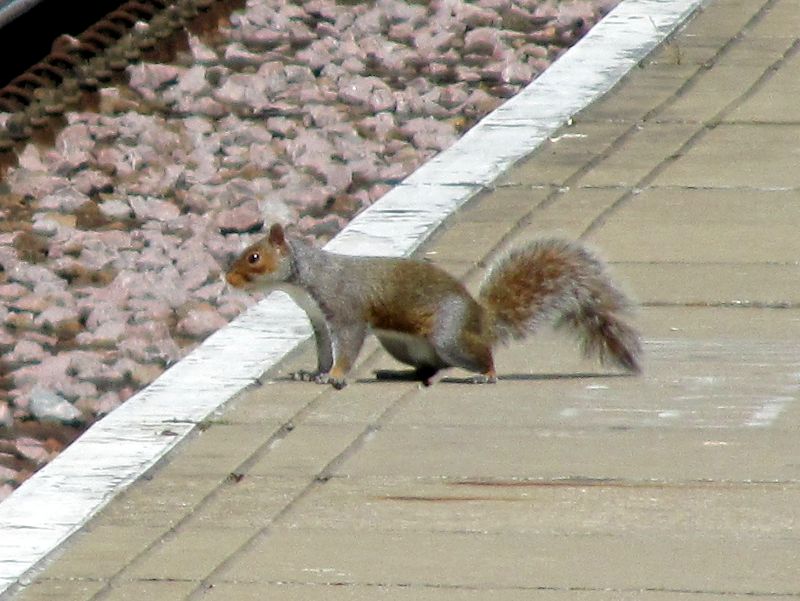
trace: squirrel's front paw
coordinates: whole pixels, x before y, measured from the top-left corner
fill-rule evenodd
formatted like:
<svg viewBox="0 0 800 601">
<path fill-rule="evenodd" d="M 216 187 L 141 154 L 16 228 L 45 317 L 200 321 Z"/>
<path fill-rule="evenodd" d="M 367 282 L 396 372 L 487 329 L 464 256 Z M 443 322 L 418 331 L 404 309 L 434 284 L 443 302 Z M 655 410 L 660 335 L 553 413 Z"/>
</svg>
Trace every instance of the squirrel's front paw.
<svg viewBox="0 0 800 601">
<path fill-rule="evenodd" d="M 303 370 L 299 370 L 290 374 L 291 379 L 298 381 L 313 382 L 319 384 L 331 384 L 335 389 L 340 390 L 346 386 L 346 382 L 344 378 L 334 378 L 329 373 L 325 372 Z"/>
<path fill-rule="evenodd" d="M 324 381 L 320 381 L 320 377 L 327 376 L 327 374 L 321 374 L 319 371 L 301 370 L 290 373 L 290 379 L 297 381 L 312 382 L 321 383 L 325 383 Z"/>
</svg>

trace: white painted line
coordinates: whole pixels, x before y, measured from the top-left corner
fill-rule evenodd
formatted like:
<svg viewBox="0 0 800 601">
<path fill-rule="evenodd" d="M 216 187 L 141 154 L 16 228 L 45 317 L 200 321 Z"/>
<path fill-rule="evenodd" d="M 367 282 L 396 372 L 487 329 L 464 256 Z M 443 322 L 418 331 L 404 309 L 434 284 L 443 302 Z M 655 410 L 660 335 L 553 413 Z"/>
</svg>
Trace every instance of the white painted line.
<svg viewBox="0 0 800 601">
<path fill-rule="evenodd" d="M 90 429 L 55 460 L 31 478 L 0 504 L 0 595 L 90 519 L 100 509 L 177 444 L 201 421 L 307 338 L 311 331 L 303 313 L 284 296 L 276 293 L 206 340 L 199 348 Z M 455 210 L 552 135 L 575 114 L 610 89 L 634 66 L 701 5 L 702 0 L 625 0 L 527 88 L 485 118 L 454 145 L 424 165 L 357 218 L 327 247 L 340 253 L 402 256 L 410 254 Z"/>
</svg>

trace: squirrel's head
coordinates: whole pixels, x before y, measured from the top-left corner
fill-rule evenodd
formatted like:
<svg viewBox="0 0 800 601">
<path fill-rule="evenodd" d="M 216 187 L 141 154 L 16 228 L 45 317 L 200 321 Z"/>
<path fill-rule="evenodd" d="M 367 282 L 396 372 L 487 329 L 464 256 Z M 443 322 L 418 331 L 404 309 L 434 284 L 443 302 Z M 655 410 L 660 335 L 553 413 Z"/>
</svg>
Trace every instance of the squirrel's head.
<svg viewBox="0 0 800 601">
<path fill-rule="evenodd" d="M 229 285 L 238 288 L 256 288 L 284 282 L 289 277 L 291 265 L 288 258 L 290 250 L 285 237 L 285 233 L 281 225 L 274 223 L 266 237 L 246 248 L 230 267 L 227 272 L 225 278 Z"/>
</svg>

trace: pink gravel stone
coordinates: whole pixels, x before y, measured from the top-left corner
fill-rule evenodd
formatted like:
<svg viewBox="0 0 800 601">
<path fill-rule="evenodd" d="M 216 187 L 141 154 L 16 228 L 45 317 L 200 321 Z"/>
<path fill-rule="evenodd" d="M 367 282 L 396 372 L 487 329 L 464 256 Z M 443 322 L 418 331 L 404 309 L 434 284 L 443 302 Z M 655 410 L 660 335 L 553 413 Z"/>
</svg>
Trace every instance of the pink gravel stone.
<svg viewBox="0 0 800 601">
<path fill-rule="evenodd" d="M 264 92 L 269 98 L 273 98 L 287 89 L 288 85 L 288 81 L 285 68 L 282 62 L 271 61 L 269 62 L 263 62 L 257 70 L 256 75 L 264 84 Z"/>
<path fill-rule="evenodd" d="M 200 288 L 215 278 L 221 277 L 221 270 L 218 264 L 211 258 L 204 254 L 196 256 L 195 260 L 188 262 L 184 265 L 178 265 L 181 275 L 181 285 L 185 290 L 190 291 Z"/>
<path fill-rule="evenodd" d="M 68 212 L 73 212 L 84 204 L 90 200 L 88 196 L 71 187 L 66 187 L 43 197 L 38 201 L 38 208 L 41 210 Z"/>
<path fill-rule="evenodd" d="M 17 283 L 8 283 L 6 284 L 0 284 L 0 300 L 6 301 L 6 302 L 21 298 L 23 296 L 29 294 L 29 289 L 22 285 Z"/>
<path fill-rule="evenodd" d="M 122 162 L 124 156 L 124 152 L 117 148 L 109 146 L 104 146 L 94 150 L 94 161 L 96 166 L 100 169 L 108 173 L 115 173 L 117 170 L 117 165 Z"/>
<path fill-rule="evenodd" d="M 500 45 L 500 34 L 498 30 L 491 28 L 481 27 L 467 32 L 464 41 L 464 52 L 470 54 L 472 53 L 477 54 L 492 56 L 498 53 Z"/>
<path fill-rule="evenodd" d="M 126 324 L 118 321 L 108 321 L 91 331 L 87 332 L 81 332 L 76 336 L 76 340 L 80 345 L 92 348 L 100 348 L 111 349 L 115 348 L 117 344 L 126 334 Z"/>
<path fill-rule="evenodd" d="M 478 5 L 463 3 L 459 8 L 459 19 L 467 28 L 474 29 L 482 27 L 495 26 L 500 22 L 500 17 L 495 10 L 490 10 L 485 7 Z"/>
<path fill-rule="evenodd" d="M 344 79 L 340 84 L 339 91 L 339 99 L 346 104 L 353 105 L 360 105 L 368 107 L 375 112 L 391 109 L 394 105 L 393 92 L 386 83 L 376 77 L 362 77 L 356 76 Z"/>
<path fill-rule="evenodd" d="M 6 181 L 12 186 L 15 193 L 25 196 L 29 196 L 33 198 L 41 198 L 46 195 L 54 193 L 57 190 L 66 187 L 69 181 L 64 177 L 41 173 L 35 173 L 25 169 L 20 169 L 13 172 L 10 176 L 6 176 Z"/>
<path fill-rule="evenodd" d="M 114 391 L 109 391 L 100 395 L 100 397 L 95 399 L 82 399 L 74 403 L 76 407 L 90 414 L 98 416 L 103 416 L 108 414 L 121 405 L 123 401 L 118 393 Z"/>
<path fill-rule="evenodd" d="M 251 144 L 248 148 L 245 157 L 247 164 L 251 165 L 260 171 L 266 171 L 278 164 L 280 160 L 273 146 L 269 144 Z"/>
<path fill-rule="evenodd" d="M 172 202 L 162 200 L 152 197 L 144 197 L 132 196 L 129 200 L 132 209 L 137 218 L 143 220 L 150 220 L 165 221 L 177 217 L 180 213 L 178 207 Z"/>
<path fill-rule="evenodd" d="M 93 169 L 84 169 L 72 176 L 72 183 L 76 190 L 85 195 L 92 195 L 102 191 L 106 192 L 113 189 L 114 183 L 112 179 L 106 174 L 100 171 Z"/>
<path fill-rule="evenodd" d="M 89 128 L 85 123 L 74 123 L 69 125 L 60 131 L 56 139 L 55 146 L 56 153 L 67 153 L 74 149 L 86 151 L 91 150 L 95 144 Z"/>
<path fill-rule="evenodd" d="M 12 375 L 15 385 L 22 389 L 29 389 L 36 385 L 47 387 L 53 387 L 69 378 L 67 373 L 69 364 L 69 356 L 63 353 L 58 355 L 52 355 L 44 357 L 38 364 L 28 366 L 15 370 Z"/>
<path fill-rule="evenodd" d="M 414 40 L 415 28 L 411 23 L 402 22 L 392 25 L 389 29 L 387 35 L 390 40 L 405 44 L 412 44 Z"/>
<path fill-rule="evenodd" d="M 196 36 L 190 34 L 188 37 L 189 47 L 193 58 L 196 63 L 210 63 L 214 62 L 218 59 L 217 55 L 210 47 L 206 45 Z"/>
<path fill-rule="evenodd" d="M 4 401 L 0 401 L 0 428 L 11 428 L 13 424 L 13 414 L 11 409 L 8 403 Z M 0 478 L 2 478 L 1 474 Z"/>
<path fill-rule="evenodd" d="M 283 117 L 270 117 L 267 121 L 266 125 L 269 132 L 277 136 L 285 138 L 292 138 L 296 136 L 299 129 L 298 123 L 296 121 Z"/>
<path fill-rule="evenodd" d="M 31 341 L 41 345 L 46 349 L 51 350 L 57 346 L 58 342 L 58 338 L 50 335 L 44 334 L 38 331 L 29 331 L 21 334 L 22 339 Z"/>
<path fill-rule="evenodd" d="M 263 55 L 251 51 L 242 44 L 234 42 L 230 44 L 225 48 L 224 57 L 224 64 L 233 69 L 240 69 L 245 67 L 258 65 L 263 62 Z"/>
<path fill-rule="evenodd" d="M 39 150 L 35 145 L 29 143 L 18 156 L 19 163 L 19 167 L 31 171 L 38 171 L 43 172 L 48 170 L 42 160 Z"/>
<path fill-rule="evenodd" d="M 222 327 L 227 324 L 227 320 L 219 314 L 219 312 L 210 305 L 205 304 L 201 304 L 189 311 L 185 317 L 178 322 L 177 329 L 180 334 L 197 339 L 203 339 Z"/>
<path fill-rule="evenodd" d="M 127 71 L 129 78 L 129 85 L 134 89 L 146 96 L 153 96 L 154 91 L 170 83 L 176 82 L 185 69 L 180 67 L 166 64 L 148 63 L 137 63 L 128 67 Z"/>
<path fill-rule="evenodd" d="M 109 199 L 99 204 L 99 208 L 102 213 L 111 219 L 120 220 L 130 219 L 133 215 L 130 205 L 127 201 L 120 199 Z"/>
<path fill-rule="evenodd" d="M 266 95 L 266 82 L 258 76 L 244 73 L 234 73 L 229 76 L 221 86 L 213 92 L 214 99 L 224 104 L 229 104 L 242 107 L 249 107 L 254 110 L 260 110 L 268 106 L 268 99 Z"/>
<path fill-rule="evenodd" d="M 251 28 L 244 29 L 241 36 L 243 42 L 249 47 L 259 50 L 269 50 L 275 48 L 285 42 L 288 36 L 287 32 L 267 27 L 263 28 Z"/>
<path fill-rule="evenodd" d="M 119 306 L 123 301 L 119 303 L 105 301 L 100 301 L 95 298 L 89 297 L 78 302 L 80 312 L 84 317 L 87 330 L 92 332 L 110 323 L 118 322 L 124 325 L 127 321 L 130 314 Z"/>
<path fill-rule="evenodd" d="M 89 352 L 75 352 L 70 358 L 69 367 L 69 371 L 82 381 L 87 381 L 104 388 L 121 384 L 125 378 L 125 374 L 104 363 L 97 353 Z"/>
<path fill-rule="evenodd" d="M 50 458 L 50 454 L 44 446 L 43 442 L 33 438 L 27 437 L 18 437 L 15 442 L 16 449 L 22 456 L 40 465 L 47 463 Z"/>
<path fill-rule="evenodd" d="M 216 225 L 223 234 L 228 233 L 237 232 L 242 233 L 256 231 L 262 227 L 264 219 L 258 206 L 255 201 L 250 201 L 232 209 L 220 211 L 217 216 L 216 221 Z"/>
<path fill-rule="evenodd" d="M 26 364 L 39 363 L 50 355 L 44 350 L 40 344 L 27 340 L 20 340 L 14 347 L 13 351 L 4 356 L 4 361 L 11 365 L 16 366 Z"/>
<path fill-rule="evenodd" d="M 71 377 L 58 382 L 54 387 L 55 391 L 66 399 L 72 404 L 80 399 L 95 398 L 98 394 L 98 387 L 91 383 L 84 381 L 80 381 Z"/>
<path fill-rule="evenodd" d="M 117 371 L 124 374 L 125 378 L 129 380 L 137 386 L 144 386 L 152 382 L 163 372 L 163 368 L 155 365 L 144 365 L 136 362 L 129 358 L 122 358 L 115 363 L 113 367 Z M 126 393 L 125 388 L 121 388 L 118 393 L 121 400 L 125 398 Z"/>
<path fill-rule="evenodd" d="M 309 124 L 321 128 L 333 125 L 344 120 L 345 115 L 338 107 L 321 104 L 312 104 L 304 108 L 309 119 Z"/>
<path fill-rule="evenodd" d="M 379 171 L 380 167 L 375 156 L 354 160 L 349 162 L 348 166 L 351 172 L 350 179 L 351 183 L 355 181 L 362 182 L 373 182 L 380 178 Z"/>
<path fill-rule="evenodd" d="M 480 70 L 481 75 L 484 80 L 518 84 L 527 84 L 533 77 L 533 70 L 528 66 L 509 59 L 501 61 L 498 61 L 490 64 Z"/>
<path fill-rule="evenodd" d="M 179 108 L 182 112 L 191 113 L 199 115 L 204 115 L 213 118 L 219 118 L 229 113 L 227 107 L 222 103 L 210 97 L 202 97 L 197 99 L 186 99 L 188 102 L 179 104 Z"/>
<path fill-rule="evenodd" d="M 440 92 L 438 101 L 438 103 L 446 109 L 454 109 L 464 104 L 467 100 L 469 96 L 466 87 L 462 84 L 455 84 L 444 87 Z"/>
<path fill-rule="evenodd" d="M 493 97 L 483 90 L 478 89 L 471 92 L 463 106 L 464 113 L 469 116 L 482 115 L 494 109 L 499 103 L 498 99 Z"/>
<path fill-rule="evenodd" d="M 3 324 L 8 328 L 13 330 L 26 331 L 31 330 L 35 327 L 33 322 L 34 318 L 33 314 L 25 312 L 10 312 L 3 318 Z"/>
<path fill-rule="evenodd" d="M 230 296 L 227 301 L 221 303 L 218 308 L 219 313 L 227 320 L 233 319 L 237 316 L 249 306 L 253 303 L 250 298 L 243 298 Z"/>
<path fill-rule="evenodd" d="M 218 280 L 194 290 L 193 298 L 197 299 L 204 302 L 217 304 L 226 288 L 226 284 L 222 280 Z M 0 330 L 0 348 L 2 348 L 2 333 Z"/>
<path fill-rule="evenodd" d="M 40 265 L 34 265 L 23 262 L 21 262 L 14 265 L 11 269 L 7 269 L 6 273 L 8 280 L 22 284 L 30 287 L 34 287 L 38 284 L 45 282 L 53 283 L 56 282 L 64 282 L 59 277 L 51 272 L 47 267 Z"/>
<path fill-rule="evenodd" d="M 420 118 L 408 120 L 400 130 L 411 139 L 415 147 L 419 149 L 431 149 L 440 150 L 446 147 L 454 141 L 456 134 L 451 125 L 432 118 Z"/>
<path fill-rule="evenodd" d="M 327 186 L 332 189 L 332 193 L 336 193 L 343 192 L 349 188 L 353 181 L 353 173 L 351 167 L 347 164 L 339 162 L 328 161 L 327 164 L 319 166 L 319 174 L 324 180 Z"/>
<path fill-rule="evenodd" d="M 378 113 L 384 111 L 390 111 L 394 109 L 395 105 L 395 100 L 393 92 L 388 86 L 375 86 L 370 92 L 367 99 L 367 106 L 372 113 Z"/>
<path fill-rule="evenodd" d="M 38 326 L 46 328 L 56 329 L 68 322 L 77 322 L 79 318 L 79 314 L 76 308 L 63 307 L 59 306 L 50 306 L 43 311 L 35 318 L 34 323 Z"/>
<path fill-rule="evenodd" d="M 387 135 L 396 130 L 397 126 L 394 116 L 388 112 L 382 112 L 375 115 L 366 117 L 357 122 L 356 126 L 365 136 L 375 138 L 381 140 L 385 139 Z"/>
<path fill-rule="evenodd" d="M 47 299 L 35 294 L 28 294 L 9 304 L 9 306 L 14 310 L 21 311 L 27 311 L 36 314 L 40 313 L 50 306 L 50 301 Z"/>
<path fill-rule="evenodd" d="M 0 327 L 0 351 L 6 352 L 16 344 L 16 338 L 4 327 Z"/>
<path fill-rule="evenodd" d="M 0 484 L 0 501 L 1 501 L 8 497 L 12 493 L 14 489 L 11 484 Z"/>
</svg>

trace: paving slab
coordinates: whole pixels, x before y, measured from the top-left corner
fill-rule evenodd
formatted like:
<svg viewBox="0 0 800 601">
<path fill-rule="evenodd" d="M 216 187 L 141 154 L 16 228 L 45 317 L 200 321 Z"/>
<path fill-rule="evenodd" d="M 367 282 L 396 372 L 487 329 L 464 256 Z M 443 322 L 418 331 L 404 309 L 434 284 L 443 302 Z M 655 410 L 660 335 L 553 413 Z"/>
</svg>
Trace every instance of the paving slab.
<svg viewBox="0 0 800 601">
<path fill-rule="evenodd" d="M 683 152 L 655 178 L 655 185 L 709 188 L 740 188 L 746 190 L 758 189 L 769 190 L 793 190 L 800 186 L 800 174 L 797 170 L 797 153 L 791 150 L 800 135 L 800 125 L 779 123 L 762 124 L 739 122 L 722 124 L 710 130 L 694 145 Z M 779 148 L 786 148 L 787 152 L 775 152 Z"/>
<path fill-rule="evenodd" d="M 791 233 L 800 216 L 796 190 L 760 190 L 735 188 L 732 181 L 725 182 L 721 172 L 730 171 L 732 178 L 737 168 L 722 164 L 716 170 L 708 163 L 710 171 L 706 173 L 701 162 L 690 161 L 688 154 L 682 165 L 666 171 L 656 181 L 670 184 L 665 187 L 651 187 L 625 199 L 624 205 L 606 220 L 602 228 L 592 233 L 589 239 L 613 260 L 657 263 L 726 264 L 794 264 L 800 255 L 800 241 Z M 728 141 L 719 137 L 713 147 L 705 145 L 698 151 L 714 155 L 721 163 L 720 148 L 727 148 Z M 679 179 L 687 180 L 683 187 L 676 184 Z M 762 210 L 747 211 L 753 204 Z M 720 189 L 729 184 L 735 189 Z M 683 171 L 683 177 L 677 176 L 677 171 Z"/>
<path fill-rule="evenodd" d="M 517 589 L 527 587 L 531 592 L 541 588 L 606 590 L 637 589 L 768 594 L 794 594 L 797 590 L 784 576 L 794 570 L 798 560 L 797 540 L 765 537 L 686 537 L 679 534 L 658 537 L 629 535 L 613 536 L 562 536 L 555 534 L 528 536 L 523 534 L 426 531 L 359 532 L 316 529 L 305 531 L 279 529 L 262 539 L 233 566 L 223 571 L 221 577 L 236 582 L 253 581 L 254 575 L 269 570 L 274 580 L 286 582 L 361 584 L 420 587 L 435 583 L 442 587 Z"/>
<path fill-rule="evenodd" d="M 786 62 L 774 76 L 737 107 L 728 118 L 731 122 L 749 122 L 794 123 L 800 122 L 800 106 L 794 101 L 800 92 L 800 55 L 795 50 L 791 56 L 787 57 Z"/>
<path fill-rule="evenodd" d="M 501 599 L 509 601 L 527 601 L 533 597 L 546 601 L 666 601 L 694 599 L 709 599 L 713 601 L 724 599 L 747 601 L 760 601 L 775 600 L 773 595 L 743 595 L 705 594 L 701 596 L 689 592 L 619 591 L 556 590 L 541 588 L 535 590 L 491 589 L 484 588 L 468 589 L 461 588 L 376 585 L 317 585 L 286 583 L 265 586 L 259 583 L 221 583 L 208 590 L 203 598 L 215 601 L 234 599 L 245 601 L 268 598 L 278 601 L 343 601 L 359 599 L 372 599 L 398 601 L 474 601 L 486 599 Z"/>
<path fill-rule="evenodd" d="M 452 370 L 430 389 L 403 382 L 376 382 L 373 370 L 398 367 L 371 339 L 364 348 L 351 384 L 342 391 L 288 380 L 289 371 L 314 364 L 311 344 L 298 349 L 196 425 L 159 425 L 159 436 L 181 435 L 181 442 L 93 518 L 36 572 L 4 598 L 20 601 L 61 598 L 80 600 L 356 599 L 439 600 L 503 599 L 680 601 L 800 598 L 800 402 L 800 307 L 797 288 L 797 120 L 792 118 L 799 29 L 796 0 L 714 0 L 662 47 L 641 61 L 610 94 L 585 108 L 496 180 L 494 166 L 482 167 L 480 184 L 457 179 L 476 166 L 474 154 L 450 174 L 437 171 L 426 184 L 419 175 L 405 190 L 424 191 L 444 206 L 466 188 L 482 190 L 418 250 L 419 256 L 443 265 L 475 289 L 492 259 L 512 246 L 555 232 L 585 240 L 609 260 L 614 276 L 643 304 L 630 317 L 644 333 L 644 374 L 625 375 L 585 357 L 565 332 L 544 330 L 532 340 L 497 351 L 499 382 L 492 387 L 467 384 L 464 371 Z M 517 123 L 504 112 L 492 126 L 493 136 Z M 392 244 L 391 236 L 376 236 L 379 244 Z M 358 223 L 352 236 L 366 235 Z"/>
</svg>

